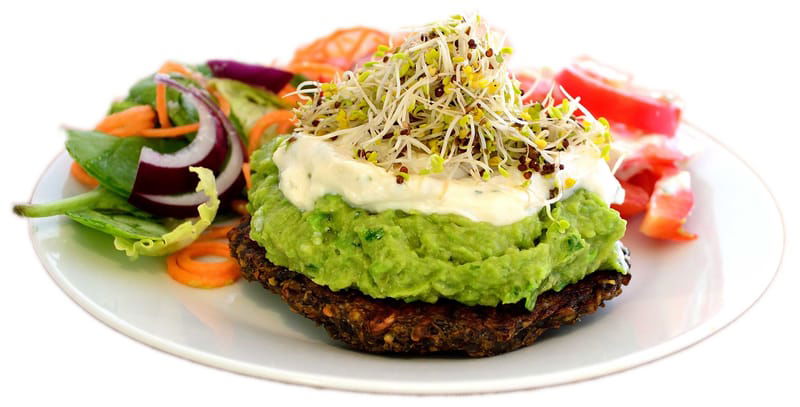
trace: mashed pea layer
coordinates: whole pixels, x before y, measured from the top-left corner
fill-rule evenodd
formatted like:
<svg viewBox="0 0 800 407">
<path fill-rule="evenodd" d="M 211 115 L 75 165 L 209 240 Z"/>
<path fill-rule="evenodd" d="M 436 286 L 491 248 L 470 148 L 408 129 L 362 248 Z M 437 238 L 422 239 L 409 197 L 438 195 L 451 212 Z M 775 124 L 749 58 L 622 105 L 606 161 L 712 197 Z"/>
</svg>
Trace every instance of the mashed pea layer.
<svg viewBox="0 0 800 407">
<path fill-rule="evenodd" d="M 251 220 L 251 238 L 264 247 L 268 261 L 306 275 L 315 282 L 333 290 L 356 289 L 371 297 L 432 302 L 444 297 L 469 305 L 494 305 L 524 301 L 525 306 L 531 310 L 539 293 L 552 289 L 557 291 L 598 269 L 612 269 L 624 272 L 618 263 L 615 244 L 625 233 L 625 221 L 593 193 L 581 190 L 553 206 L 550 219 L 545 211 L 507 226 L 496 226 L 454 215 L 420 214 L 392 210 L 374 213 L 351 207 L 337 195 L 328 195 L 318 199 L 313 210 L 303 212 L 290 203 L 279 190 L 278 169 L 271 159 L 275 146 L 272 142 L 252 156 L 253 186 L 249 193 Z"/>
</svg>

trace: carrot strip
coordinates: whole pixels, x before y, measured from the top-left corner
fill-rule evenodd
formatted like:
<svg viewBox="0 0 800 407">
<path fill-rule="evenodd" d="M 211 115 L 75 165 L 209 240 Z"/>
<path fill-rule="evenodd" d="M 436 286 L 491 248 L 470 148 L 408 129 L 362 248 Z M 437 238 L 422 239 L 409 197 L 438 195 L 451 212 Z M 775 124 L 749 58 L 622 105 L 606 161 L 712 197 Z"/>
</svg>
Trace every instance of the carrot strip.
<svg viewBox="0 0 800 407">
<path fill-rule="evenodd" d="M 73 177 L 79 182 L 84 185 L 91 188 L 98 187 L 99 183 L 96 179 L 89 175 L 77 162 L 73 162 L 71 168 L 70 172 Z"/>
<path fill-rule="evenodd" d="M 194 73 L 187 68 L 183 65 L 179 63 L 171 61 L 166 61 L 158 71 L 160 73 L 166 74 L 173 73 L 178 73 L 185 76 L 190 77 Z"/>
<path fill-rule="evenodd" d="M 165 128 L 171 126 L 169 120 L 167 105 L 166 90 L 166 86 L 162 84 L 158 84 L 156 90 L 156 104 L 160 127 Z M 201 74 L 195 72 L 189 69 L 185 65 L 171 61 L 166 61 L 158 71 L 158 73 L 167 74 L 176 73 L 195 80 L 201 83 L 204 83 L 204 79 Z"/>
<path fill-rule="evenodd" d="M 141 106 L 134 106 L 119 112 L 106 116 L 95 128 L 95 130 L 107 133 L 127 126 L 131 127 L 152 128 L 155 117 L 155 113 L 151 107 L 146 104 Z"/>
<path fill-rule="evenodd" d="M 190 286 L 202 288 L 212 288 L 219 287 L 233 283 L 240 275 L 239 264 L 231 257 L 229 248 L 226 243 L 209 241 L 196 241 L 185 248 L 168 256 L 166 260 L 168 274 L 177 281 Z M 223 262 L 203 262 L 195 259 L 203 256 L 214 256 L 224 258 Z M 212 236 L 218 236 L 226 227 L 216 227 L 206 234 Z"/>
<path fill-rule="evenodd" d="M 260 146 L 262 136 L 269 126 L 276 124 L 278 125 L 277 130 L 278 134 L 283 134 L 288 133 L 295 124 L 296 120 L 294 113 L 288 110 L 275 110 L 265 114 L 254 124 L 249 134 L 248 154 L 254 151 Z"/>
<path fill-rule="evenodd" d="M 167 128 L 147 129 L 141 131 L 139 135 L 146 137 L 176 137 L 185 135 L 194 132 L 198 131 L 199 127 L 199 123 L 190 124 L 176 127 Z"/>
<path fill-rule="evenodd" d="M 166 85 L 162 84 L 156 84 L 156 111 L 160 127 L 165 128 L 171 127 L 168 114 L 167 105 L 167 92 Z"/>
<path fill-rule="evenodd" d="M 230 257 L 230 248 L 226 243 L 218 242 L 205 241 L 203 242 L 196 242 L 177 252 L 177 261 L 179 266 L 184 269 L 195 273 L 215 276 L 222 275 L 229 275 L 234 272 L 238 271 L 238 266 L 234 260 Z M 215 256 L 225 258 L 223 262 L 206 262 L 194 260 L 202 256 Z"/>
<path fill-rule="evenodd" d="M 142 106 L 134 106 L 125 110 L 106 116 L 95 128 L 95 130 L 120 137 L 125 137 L 135 135 L 143 131 L 154 127 L 155 113 L 150 106 L 144 105 Z"/>
<path fill-rule="evenodd" d="M 335 41 L 333 39 L 337 39 L 343 35 L 337 35 L 337 36 L 333 38 L 332 37 L 330 42 L 334 44 L 334 48 L 335 47 L 338 54 L 346 54 L 347 52 L 344 48 L 344 41 L 339 40 Z M 329 47 L 324 47 L 323 50 L 329 58 L 331 55 L 331 51 L 330 53 Z"/>
<path fill-rule="evenodd" d="M 181 267 L 178 263 L 176 254 L 172 254 L 166 258 L 167 268 L 167 273 L 175 280 L 186 285 L 198 288 L 215 288 L 225 286 L 233 283 L 239 277 L 238 270 L 236 274 L 221 275 L 205 275 L 192 272 Z"/>
<path fill-rule="evenodd" d="M 293 106 L 299 105 L 302 100 L 297 94 L 289 95 L 288 94 L 296 91 L 296 88 L 290 84 L 287 84 L 278 94 L 279 97 Z"/>
<path fill-rule="evenodd" d="M 252 187 L 251 175 L 250 170 L 250 163 L 243 163 L 242 168 L 243 174 L 246 182 L 246 186 L 248 190 Z"/>
<path fill-rule="evenodd" d="M 231 110 L 231 106 L 229 102 L 220 92 L 215 89 L 211 87 L 207 87 L 207 90 L 217 99 L 220 110 L 226 115 L 224 116 L 230 116 Z"/>
<path fill-rule="evenodd" d="M 380 44 L 388 44 L 390 36 L 386 33 L 375 29 L 364 27 L 355 27 L 337 30 L 325 37 L 319 38 L 308 45 L 297 50 L 289 66 L 306 62 L 333 65 L 343 70 L 351 69 L 355 63 L 373 53 Z"/>
<path fill-rule="evenodd" d="M 359 50 L 366 39 L 369 33 L 366 31 L 362 31 L 357 39 L 349 51 L 342 52 L 350 61 L 354 61 L 357 56 L 356 54 Z"/>
</svg>

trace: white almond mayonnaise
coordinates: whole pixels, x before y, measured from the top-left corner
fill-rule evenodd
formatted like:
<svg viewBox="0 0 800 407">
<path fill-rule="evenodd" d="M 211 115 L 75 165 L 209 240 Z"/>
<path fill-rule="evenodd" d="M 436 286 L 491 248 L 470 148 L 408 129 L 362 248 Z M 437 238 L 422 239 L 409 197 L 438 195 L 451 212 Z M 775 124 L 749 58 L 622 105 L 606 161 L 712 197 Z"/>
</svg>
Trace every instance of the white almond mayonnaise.
<svg viewBox="0 0 800 407">
<path fill-rule="evenodd" d="M 309 135 L 295 134 L 296 140 L 287 146 L 278 147 L 273 157 L 280 174 L 280 190 L 291 203 L 302 210 L 311 210 L 316 200 L 327 194 L 339 194 L 349 205 L 370 211 L 399 210 L 429 214 L 453 214 L 463 216 L 474 221 L 484 221 L 498 226 L 510 224 L 537 213 L 545 206 L 553 181 L 535 173 L 527 190 L 520 187 L 524 180 L 521 173 L 514 168 L 509 177 L 495 176 L 488 181 L 476 180 L 469 177 L 449 180 L 437 175 L 413 175 L 401 185 L 396 182 L 396 175 L 365 161 L 353 159 L 348 147 Z M 561 162 L 566 167 L 557 174 L 560 181 L 573 177 L 577 184 L 564 192 L 562 200 L 578 189 L 583 188 L 595 193 L 607 203 L 620 203 L 624 198 L 624 191 L 613 175 L 607 163 L 588 147 L 574 147 L 561 154 Z"/>
</svg>

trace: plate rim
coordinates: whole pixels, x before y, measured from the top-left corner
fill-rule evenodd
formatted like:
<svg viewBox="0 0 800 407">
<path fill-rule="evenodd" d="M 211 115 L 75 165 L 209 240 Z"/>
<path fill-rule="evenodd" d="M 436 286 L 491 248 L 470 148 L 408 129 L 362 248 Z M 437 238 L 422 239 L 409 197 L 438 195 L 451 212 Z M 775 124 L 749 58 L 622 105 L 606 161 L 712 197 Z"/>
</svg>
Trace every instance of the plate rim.
<svg viewBox="0 0 800 407">
<path fill-rule="evenodd" d="M 786 249 L 786 226 L 783 211 L 770 186 L 748 161 L 718 139 L 692 122 L 684 119 L 681 124 L 700 134 L 730 154 L 739 161 L 751 172 L 766 191 L 777 212 L 780 225 L 780 254 L 776 268 L 761 292 L 743 309 L 728 314 L 719 314 L 705 322 L 664 343 L 622 357 L 561 372 L 507 379 L 442 382 L 403 382 L 403 388 L 398 388 L 398 382 L 386 380 L 368 380 L 336 377 L 324 374 L 310 374 L 234 360 L 165 339 L 144 330 L 117 317 L 94 302 L 75 287 L 63 275 L 51 269 L 43 260 L 45 253 L 34 237 L 34 219 L 28 219 L 28 235 L 39 263 L 53 281 L 73 303 L 97 320 L 120 334 L 156 350 L 205 366 L 245 376 L 288 384 L 363 393 L 410 395 L 457 395 L 497 393 L 528 390 L 576 383 L 623 372 L 641 366 L 647 365 L 689 348 L 713 336 L 738 320 L 763 298 L 783 268 Z M 61 150 L 48 164 L 33 188 L 28 201 L 32 201 L 42 182 L 43 177 L 65 152 Z"/>
</svg>

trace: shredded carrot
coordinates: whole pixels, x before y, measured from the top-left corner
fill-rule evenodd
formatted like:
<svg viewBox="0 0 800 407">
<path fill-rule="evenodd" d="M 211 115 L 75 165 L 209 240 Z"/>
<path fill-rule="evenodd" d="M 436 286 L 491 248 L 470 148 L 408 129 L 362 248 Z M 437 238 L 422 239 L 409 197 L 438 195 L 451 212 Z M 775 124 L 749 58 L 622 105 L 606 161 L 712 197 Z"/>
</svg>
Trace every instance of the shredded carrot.
<svg viewBox="0 0 800 407">
<path fill-rule="evenodd" d="M 301 74 L 312 80 L 323 82 L 328 82 L 338 77 L 342 76 L 344 71 L 336 66 L 329 64 L 305 61 L 291 63 L 287 68 L 290 71 L 297 74 Z"/>
<path fill-rule="evenodd" d="M 160 127 L 165 128 L 171 127 L 168 114 L 167 105 L 167 90 L 165 84 L 157 84 L 156 89 L 156 110 Z M 190 71 L 183 65 L 172 61 L 167 61 L 162 66 L 158 71 L 158 72 L 163 74 L 178 73 L 188 77 L 192 77 L 192 72 Z"/>
<path fill-rule="evenodd" d="M 246 186 L 248 190 L 250 189 L 252 185 L 251 178 L 250 163 L 243 163 L 242 168 L 243 175 L 245 179 L 246 183 Z"/>
<path fill-rule="evenodd" d="M 139 135 L 146 137 L 155 137 L 159 138 L 174 137 L 182 136 L 199 130 L 199 123 L 190 124 L 176 127 L 167 128 L 147 129 L 140 132 Z"/>
<path fill-rule="evenodd" d="M 186 285 L 198 288 L 216 288 L 232 284 L 239 277 L 238 270 L 236 274 L 231 273 L 227 275 L 211 275 L 198 273 L 182 268 L 177 261 L 177 256 L 173 254 L 167 257 L 167 273 L 175 280 Z"/>
<path fill-rule="evenodd" d="M 167 128 L 172 126 L 169 120 L 167 105 L 167 92 L 166 85 L 160 83 L 156 85 L 156 111 L 158 119 L 159 124 L 161 128 Z"/>
<path fill-rule="evenodd" d="M 290 84 L 287 84 L 278 94 L 278 96 L 288 103 L 293 106 L 298 106 L 301 100 L 298 94 L 288 95 L 288 94 L 296 91 L 296 88 Z"/>
<path fill-rule="evenodd" d="M 231 273 L 237 271 L 238 267 L 235 261 L 230 258 L 230 249 L 227 244 L 220 242 L 215 242 L 205 241 L 203 242 L 196 242 L 177 252 L 177 262 L 180 267 L 193 272 L 211 275 L 226 275 Z M 215 256 L 225 258 L 223 262 L 208 262 L 194 260 L 202 256 Z"/>
<path fill-rule="evenodd" d="M 210 86 L 206 89 L 217 99 L 220 110 L 226 115 L 224 116 L 230 116 L 231 108 L 229 101 L 215 88 Z"/>
<path fill-rule="evenodd" d="M 229 226 L 214 226 L 207 229 L 196 241 L 204 241 L 220 239 L 226 239 L 228 232 L 235 227 L 231 225 Z"/>
<path fill-rule="evenodd" d="M 77 162 L 73 162 L 71 168 L 70 172 L 73 177 L 79 182 L 84 185 L 91 188 L 98 187 L 99 183 L 96 179 L 89 175 Z"/>
<path fill-rule="evenodd" d="M 191 71 L 182 64 L 172 61 L 166 61 L 157 72 L 165 74 L 174 73 L 178 73 L 185 76 L 190 77 L 193 75 L 193 72 Z"/>
<path fill-rule="evenodd" d="M 154 121 L 156 114 L 150 106 L 146 105 L 132 107 L 117 113 L 111 114 L 98 124 L 95 129 L 102 132 L 119 137 L 139 136 L 150 137 L 175 137 L 180 136 L 194 132 L 199 129 L 199 123 L 169 128 L 154 128 Z"/>
<path fill-rule="evenodd" d="M 277 125 L 277 134 L 287 134 L 296 123 L 296 118 L 293 112 L 288 110 L 275 110 L 264 114 L 253 126 L 248 137 L 249 138 L 248 153 L 250 154 L 260 146 L 263 134 L 271 125 Z"/>
<path fill-rule="evenodd" d="M 236 212 L 242 215 L 243 216 L 247 216 L 249 213 L 247 209 L 247 201 L 245 200 L 240 199 L 236 200 L 231 201 L 231 208 Z"/>
<path fill-rule="evenodd" d="M 156 110 L 158 117 L 158 121 L 161 128 L 168 128 L 172 126 L 169 120 L 167 101 L 167 90 L 165 84 L 157 84 L 156 89 Z M 172 61 L 166 61 L 157 72 L 159 73 L 166 74 L 175 73 L 180 74 L 188 78 L 192 78 L 196 80 L 202 79 L 195 73 L 182 64 Z M 225 112 L 225 110 L 222 106 L 222 101 L 220 101 L 220 106 Z M 229 115 L 229 107 L 228 111 L 224 114 Z M 220 98 L 216 93 L 215 95 L 219 100 Z"/>
<path fill-rule="evenodd" d="M 107 116 L 95 127 L 99 131 L 110 131 L 131 121 L 152 121 L 155 116 L 153 109 L 149 106 L 144 105 L 140 106 L 134 106 L 119 112 Z"/>
<path fill-rule="evenodd" d="M 155 113 L 151 107 L 146 105 L 134 106 L 119 112 L 107 116 L 94 128 L 98 131 L 120 137 L 124 137 L 136 135 L 143 131 L 154 127 Z"/>
<path fill-rule="evenodd" d="M 199 288 L 214 288 L 223 286 L 233 283 L 240 275 L 239 267 L 235 260 L 230 256 L 230 250 L 227 243 L 206 241 L 198 241 L 177 252 L 167 256 L 167 271 L 170 276 L 180 283 Z M 224 258 L 223 262 L 204 262 L 195 259 L 203 256 L 212 256 Z"/>
<path fill-rule="evenodd" d="M 354 27 L 337 30 L 325 37 L 320 38 L 308 45 L 297 50 L 291 63 L 293 65 L 304 62 L 329 64 L 334 65 L 343 70 L 350 70 L 356 62 L 372 54 L 380 44 L 389 44 L 389 35 L 381 31 L 366 27 Z"/>
<path fill-rule="evenodd" d="M 368 31 L 361 31 L 357 39 L 354 44 L 354 46 L 349 49 L 351 50 L 343 51 L 348 60 L 353 61 L 362 44 L 363 44 L 368 34 Z"/>
</svg>

